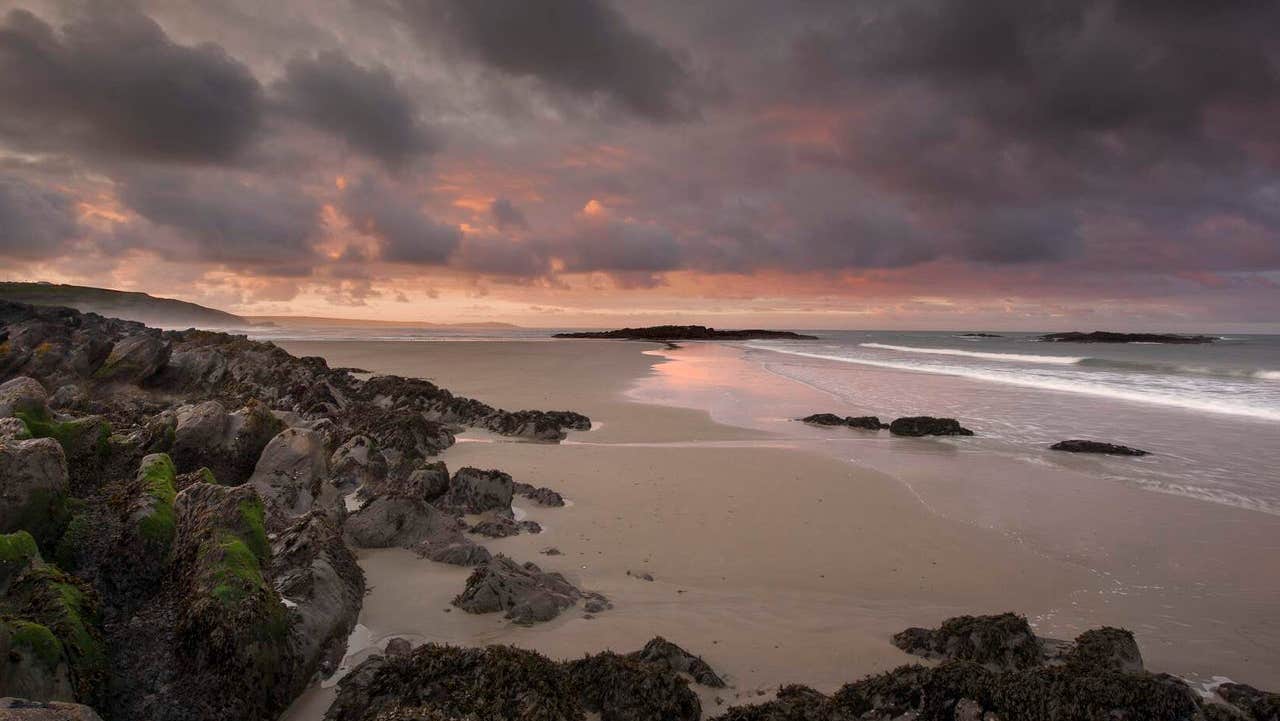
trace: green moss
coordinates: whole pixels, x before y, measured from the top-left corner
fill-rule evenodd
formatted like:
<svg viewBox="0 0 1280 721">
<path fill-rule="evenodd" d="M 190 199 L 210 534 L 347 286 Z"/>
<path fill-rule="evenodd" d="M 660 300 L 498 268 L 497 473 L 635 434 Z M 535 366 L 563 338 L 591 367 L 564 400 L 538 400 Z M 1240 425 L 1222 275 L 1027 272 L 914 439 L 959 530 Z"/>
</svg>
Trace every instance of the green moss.
<svg viewBox="0 0 1280 721">
<path fill-rule="evenodd" d="M 256 499 L 251 501 L 242 501 L 239 505 L 239 511 L 245 526 L 244 540 L 261 563 L 267 563 L 270 558 L 270 547 L 268 543 L 265 528 L 265 513 L 263 504 L 260 500 Z"/>
<path fill-rule="evenodd" d="M 23 614 L 46 627 L 61 644 L 70 662 L 77 686 L 82 696 L 87 697 L 106 675 L 105 650 L 99 634 L 96 601 L 83 583 L 52 565 L 45 564 L 28 571 L 21 580 L 22 587 L 17 593 L 27 600 Z"/>
<path fill-rule="evenodd" d="M 261 562 L 258 556 L 245 541 L 235 534 L 225 531 L 217 541 L 222 555 L 213 570 L 214 587 L 212 594 L 225 604 L 231 605 L 238 603 L 256 589 L 265 586 L 265 581 L 261 572 Z"/>
<path fill-rule="evenodd" d="M 202 482 L 216 485 L 218 482 L 213 471 L 206 467 L 202 467 L 195 472 L 200 475 Z"/>
<path fill-rule="evenodd" d="M 20 619 L 8 619 L 4 623 L 10 628 L 10 643 L 15 650 L 26 650 L 30 652 L 47 668 L 55 668 L 63 658 L 63 647 L 50 629 L 44 625 Z"/>
<path fill-rule="evenodd" d="M 168 455 L 161 454 L 146 457 L 140 474 L 145 485 L 143 491 L 148 496 L 151 507 L 151 511 L 139 521 L 139 533 L 147 541 L 167 548 L 172 541 L 175 533 L 174 501 L 176 497 L 175 481 L 176 469 Z"/>
<path fill-rule="evenodd" d="M 26 425 L 32 438 L 53 438 L 62 446 L 69 458 L 87 448 L 100 458 L 105 458 L 110 452 L 110 439 L 112 428 L 110 423 L 96 416 L 76 419 L 59 423 L 46 411 L 33 412 L 19 411 L 14 414 Z M 88 443 L 85 436 L 90 432 L 95 435 Z"/>
<path fill-rule="evenodd" d="M 27 531 L 18 531 L 13 533 L 0 535 L 0 563 L 9 564 L 25 564 L 34 558 L 39 559 L 39 552 L 34 538 Z"/>
</svg>

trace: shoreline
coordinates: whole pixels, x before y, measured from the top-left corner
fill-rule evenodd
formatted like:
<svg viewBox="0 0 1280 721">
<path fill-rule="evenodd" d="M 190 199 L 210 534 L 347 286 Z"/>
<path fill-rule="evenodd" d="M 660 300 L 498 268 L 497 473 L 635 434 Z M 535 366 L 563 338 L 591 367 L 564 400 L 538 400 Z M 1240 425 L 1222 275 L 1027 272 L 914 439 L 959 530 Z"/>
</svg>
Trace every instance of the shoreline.
<svg viewBox="0 0 1280 721">
<path fill-rule="evenodd" d="M 812 447 L 804 438 L 717 422 L 708 409 L 638 398 L 636 393 L 670 361 L 664 352 L 630 343 L 594 344 L 590 354 L 555 344 L 487 343 L 475 353 L 458 343 L 397 349 L 394 342 L 359 345 L 310 342 L 280 343 L 293 353 L 325 356 L 333 365 L 353 365 L 379 372 L 430 377 L 451 388 L 505 407 L 567 407 L 589 414 L 601 427 L 591 432 L 576 432 L 558 446 L 500 441 L 467 433 L 441 456 L 451 469 L 466 465 L 503 468 L 519 480 L 564 492 L 572 508 L 525 508 L 546 532 L 485 542 L 492 550 L 563 572 L 577 585 L 606 593 L 617 607 L 593 620 L 563 618 L 532 630 L 443 610 L 468 573 L 418 559 L 406 551 L 359 552 L 372 589 L 360 618 L 375 647 L 394 636 L 466 645 L 509 643 L 567 659 L 598 650 L 635 648 L 657 632 L 707 657 L 737 687 L 719 694 L 727 704 L 766 699 L 779 683 L 804 682 L 826 691 L 854 678 L 913 661 L 888 643 L 889 635 L 904 627 L 961 614 L 1010 609 L 1026 613 L 1045 635 L 1065 636 L 1106 619 L 1085 620 L 1082 627 L 1058 614 L 1083 596 L 1105 592 L 1099 576 L 1072 558 L 1054 558 L 999 529 L 939 514 L 912 482 Z M 682 348 L 687 367 L 677 384 L 687 392 L 721 394 L 709 362 L 702 367 Z M 312 688 L 285 718 L 294 721 L 320 717 L 330 691 Z M 1145 641 L 1139 628 L 1139 641 L 1156 668 L 1165 669 L 1171 654 Z M 539 550 L 556 545 L 566 555 L 547 558 Z M 627 575 L 630 571 L 653 573 L 652 584 Z M 703 698 L 708 716 L 721 708 L 713 698 Z M 1222 666 L 1205 663 L 1205 672 L 1221 673 Z"/>
</svg>

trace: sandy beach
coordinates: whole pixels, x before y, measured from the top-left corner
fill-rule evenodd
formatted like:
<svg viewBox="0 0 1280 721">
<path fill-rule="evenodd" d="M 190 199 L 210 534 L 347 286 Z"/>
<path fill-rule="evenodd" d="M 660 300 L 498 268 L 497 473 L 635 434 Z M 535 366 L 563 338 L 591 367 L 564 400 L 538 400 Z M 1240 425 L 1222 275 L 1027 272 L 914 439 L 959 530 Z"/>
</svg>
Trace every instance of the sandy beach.
<svg viewBox="0 0 1280 721">
<path fill-rule="evenodd" d="M 1272 566 L 1280 518 L 1101 483 L 1083 486 L 1088 474 L 1066 467 L 1037 469 L 1034 482 L 948 440 L 909 440 L 887 460 L 882 445 L 902 439 L 841 437 L 783 419 L 831 406 L 829 395 L 746 363 L 736 348 L 706 344 L 663 353 L 650 344 L 582 341 L 496 342 L 283 342 L 292 354 L 324 356 L 332 365 L 429 378 L 453 390 L 507 408 L 573 409 L 590 415 L 596 427 L 558 444 L 519 443 L 472 431 L 442 455 L 450 467 L 501 468 L 521 481 L 558 489 L 571 503 L 565 508 L 522 507 L 545 532 L 486 542 L 491 550 L 562 572 L 579 586 L 607 594 L 616 608 L 590 619 L 576 608 L 550 624 L 525 629 L 493 616 L 471 616 L 449 606 L 469 571 L 421 560 L 406 550 L 359 551 L 370 587 L 346 665 L 355 664 L 394 637 L 468 645 L 510 643 L 566 659 L 607 648 L 626 652 L 661 634 L 700 654 L 730 679 L 731 689 L 703 695 L 706 711 L 768 694 L 781 683 L 802 681 L 828 691 L 851 679 L 912 661 L 888 642 L 894 631 L 960 614 L 1013 610 L 1027 615 L 1044 635 L 1069 637 L 1087 627 L 1109 622 L 1134 628 L 1150 666 L 1208 681 L 1208 671 L 1266 685 L 1280 674 L 1280 657 L 1269 609 L 1280 581 L 1249 571 Z M 319 719 L 333 694 L 327 683 L 301 697 L 286 719 Z M 1129 566 L 1154 589 L 1203 573 L 1198 592 L 1139 593 L 1120 567 Z M 730 425 L 713 419 L 749 411 L 756 420 Z M 955 482 L 977 474 L 985 483 L 962 492 Z M 1052 523 L 1034 508 L 1054 502 Z M 1071 493 L 1048 493 L 1053 483 L 1069 483 Z M 1229 559 L 1220 546 L 1242 543 Z M 542 555 L 553 546 L 564 555 Z"/>
</svg>

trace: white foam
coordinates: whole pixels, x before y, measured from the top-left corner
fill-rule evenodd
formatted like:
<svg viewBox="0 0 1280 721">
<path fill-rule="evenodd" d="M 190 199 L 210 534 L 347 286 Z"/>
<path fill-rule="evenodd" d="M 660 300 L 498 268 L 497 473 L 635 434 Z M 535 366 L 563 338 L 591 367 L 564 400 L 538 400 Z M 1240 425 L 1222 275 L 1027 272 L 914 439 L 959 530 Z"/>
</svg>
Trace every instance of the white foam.
<svg viewBox="0 0 1280 721">
<path fill-rule="evenodd" d="M 1024 387 L 1079 394 L 1214 413 L 1248 417 L 1271 421 L 1280 421 L 1280 409 L 1260 408 L 1236 405 L 1212 400 L 1154 392 L 1136 391 L 1072 379 L 1055 379 L 989 371 L 953 366 L 919 366 L 908 363 L 815 353 L 760 345 L 750 345 L 750 347 L 790 355 L 900 370 L 948 375 Z"/>
<path fill-rule="evenodd" d="M 860 343 L 861 347 L 907 352 L 938 355 L 959 356 L 1001 361 L 1070 365 L 1078 363 L 1085 359 L 1081 357 L 1055 356 L 1024 354 L 997 353 L 944 348 L 914 347 L 875 343 Z"/>
</svg>

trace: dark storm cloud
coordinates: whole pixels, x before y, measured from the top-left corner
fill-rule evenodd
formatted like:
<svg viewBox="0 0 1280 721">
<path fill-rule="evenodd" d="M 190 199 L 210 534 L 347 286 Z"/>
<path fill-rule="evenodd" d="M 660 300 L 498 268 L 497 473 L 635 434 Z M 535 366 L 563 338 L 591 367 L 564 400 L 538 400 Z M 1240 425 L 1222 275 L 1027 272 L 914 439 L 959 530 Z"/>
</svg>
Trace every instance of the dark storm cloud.
<svg viewBox="0 0 1280 721">
<path fill-rule="evenodd" d="M 231 159 L 252 140 L 263 113 L 262 88 L 247 68 L 215 45 L 186 46 L 173 42 L 156 22 L 123 4 L 97 5 L 58 31 L 38 16 L 21 9 L 9 11 L 0 28 L 0 139 L 26 150 L 64 152 L 74 148 L 89 154 L 115 154 L 152 159 L 191 162 L 217 162 Z"/>
<path fill-rule="evenodd" d="M 30 259 L 53 258 L 65 251 L 69 242 L 76 238 L 80 231 L 73 198 L 61 192 L 32 185 L 20 178 L 0 175 L 0 257 Z"/>
<path fill-rule="evenodd" d="M 419 119 L 415 102 L 385 67 L 361 67 L 340 51 L 326 51 L 313 56 L 297 58 L 288 63 L 284 77 L 277 86 L 285 111 L 311 125 L 343 139 L 353 148 L 377 158 L 390 167 L 397 167 L 414 158 L 433 151 L 439 146 L 437 141 Z"/>
<path fill-rule="evenodd" d="M 192 245 L 172 246 L 161 240 L 150 248 L 164 256 L 180 260 L 199 259 L 250 272 L 291 276 L 306 275 L 317 258 L 313 245 L 319 230 L 319 204 L 303 194 L 222 176 L 191 173 L 153 172 L 132 176 L 124 182 L 120 192 L 121 201 L 138 214 L 156 225 L 174 232 Z"/>
<path fill-rule="evenodd" d="M 583 96 L 606 98 L 634 114 L 653 120 L 671 120 L 690 116 L 694 107 L 689 71 L 676 55 L 656 39 L 637 30 L 623 13 L 606 0 L 489 0 L 481 3 L 470 0 L 388 0 L 428 43 L 443 41 L 494 68 L 514 76 L 534 77 L 553 87 Z"/>
<path fill-rule="evenodd" d="M 535 245 L 528 245 L 500 237 L 468 236 L 462 243 L 453 261 L 453 266 L 462 270 L 485 274 L 521 277 L 532 277 L 545 275 L 549 269 L 549 259 L 544 249 Z"/>
<path fill-rule="evenodd" d="M 680 269 L 685 261 L 685 248 L 670 232 L 659 226 L 637 224 L 605 219 L 591 219 L 583 223 L 574 231 L 557 240 L 550 245 L 552 251 L 565 262 L 565 269 L 571 272 L 600 271 L 622 273 L 632 272 L 646 274 Z"/>
<path fill-rule="evenodd" d="M 527 219 L 522 211 L 511 201 L 505 198 L 495 198 L 490 205 L 490 214 L 496 226 L 500 229 L 509 227 L 520 228 L 528 227 Z"/>
<path fill-rule="evenodd" d="M 462 238 L 458 227 L 435 221 L 423 213 L 419 204 L 390 187 L 371 178 L 366 178 L 347 188 L 342 199 L 342 211 L 359 231 L 381 241 L 381 259 L 388 262 L 422 265 L 444 265 L 457 248 Z"/>
</svg>

